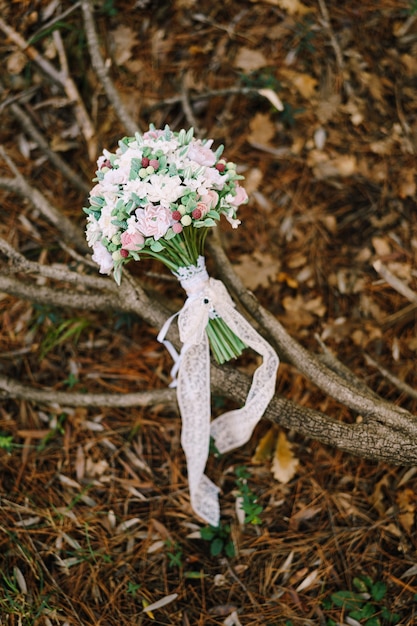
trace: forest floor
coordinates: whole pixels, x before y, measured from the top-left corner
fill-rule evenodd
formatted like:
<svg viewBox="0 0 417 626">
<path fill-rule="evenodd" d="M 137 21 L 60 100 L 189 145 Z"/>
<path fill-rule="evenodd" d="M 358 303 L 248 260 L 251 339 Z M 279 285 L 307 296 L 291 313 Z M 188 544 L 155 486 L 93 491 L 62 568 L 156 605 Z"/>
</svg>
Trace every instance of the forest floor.
<svg viewBox="0 0 417 626">
<path fill-rule="evenodd" d="M 296 339 L 315 353 L 324 345 L 381 396 L 417 414 L 416 322 L 417 264 L 416 161 L 417 139 L 417 21 L 412 0 L 304 0 L 170 0 L 109 0 L 97 3 L 96 22 L 104 55 L 111 60 L 111 75 L 123 101 L 143 131 L 152 123 L 177 129 L 194 124 L 199 134 L 224 144 L 227 157 L 238 165 L 251 201 L 240 209 L 240 229 L 221 226 L 224 248 L 245 283 Z M 192 626 L 413 625 L 417 618 L 417 468 L 368 462 L 262 421 L 248 445 L 209 461 L 208 473 L 221 488 L 222 523 L 218 530 L 206 529 L 190 508 L 185 461 L 180 442 L 181 421 L 174 407 L 84 409 L 7 399 L 0 406 L 0 624 L 13 626 L 126 626 L 153 624 Z M 90 185 L 98 153 L 105 147 L 113 151 L 124 130 L 90 65 L 79 4 L 63 0 L 1 2 L 0 16 L 57 67 L 59 42 L 52 32 L 59 28 L 70 70 L 93 120 L 98 146 L 84 136 L 64 95 L 1 33 L 0 52 L 6 70 L 1 78 L 2 145 L 28 180 L 84 229 L 86 195 L 66 182 L 14 118 L 9 103 L 19 102 L 51 145 Z M 158 330 L 131 316 L 65 311 L 0 294 L 0 372 L 42 389 L 115 392 L 167 388 L 171 358 L 155 338 Z M 2 193 L 0 233 L 31 259 L 44 262 L 64 259 L 53 229 L 28 204 L 16 211 L 18 196 Z M 281 362 L 276 389 L 289 398 L 343 420 L 361 419 L 317 389 L 292 366 Z M 166 294 L 179 309 L 183 295 L 157 263 L 137 264 L 133 271 L 150 288 Z M 236 503 L 245 490 L 257 518 L 245 523 Z M 215 396 L 212 410 L 221 409 L 223 398 Z M 1 176 L 11 174 L 2 163 Z"/>
</svg>

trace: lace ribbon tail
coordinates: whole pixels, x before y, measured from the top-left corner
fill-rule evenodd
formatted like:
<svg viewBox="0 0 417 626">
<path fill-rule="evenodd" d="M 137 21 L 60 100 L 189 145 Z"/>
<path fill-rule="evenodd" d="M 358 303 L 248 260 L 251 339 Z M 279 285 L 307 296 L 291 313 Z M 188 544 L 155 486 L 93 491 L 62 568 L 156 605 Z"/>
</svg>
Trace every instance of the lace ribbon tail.
<svg viewBox="0 0 417 626">
<path fill-rule="evenodd" d="M 279 364 L 279 358 L 271 346 L 264 340 L 241 314 L 234 308 L 232 299 L 229 303 L 224 297 L 224 285 L 212 278 L 215 290 L 222 294 L 219 300 L 216 299 L 216 310 L 236 335 L 250 347 L 263 357 L 263 361 L 254 374 L 251 387 L 248 394 L 245 405 L 241 408 L 227 412 L 215 419 L 211 424 L 211 435 L 215 440 L 217 449 L 223 453 L 245 444 L 250 438 L 255 427 L 263 415 L 275 392 L 276 375 Z"/>
<path fill-rule="evenodd" d="M 191 504 L 194 511 L 205 521 L 213 526 L 219 526 L 220 512 L 218 498 L 218 487 L 204 475 L 205 468 L 209 453 L 210 437 L 210 415 L 211 411 L 210 394 L 210 360 L 208 339 L 205 333 L 199 343 L 190 345 L 184 344 L 182 352 L 181 366 L 178 372 L 177 391 L 177 398 L 182 420 L 182 426 L 181 443 L 186 457 Z"/>
</svg>

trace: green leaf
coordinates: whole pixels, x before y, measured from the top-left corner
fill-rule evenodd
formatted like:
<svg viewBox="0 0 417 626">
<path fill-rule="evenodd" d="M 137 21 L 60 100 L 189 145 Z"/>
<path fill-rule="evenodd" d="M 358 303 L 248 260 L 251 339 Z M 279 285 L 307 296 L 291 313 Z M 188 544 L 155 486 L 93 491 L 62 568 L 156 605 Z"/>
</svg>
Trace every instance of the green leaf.
<svg viewBox="0 0 417 626">
<path fill-rule="evenodd" d="M 211 542 L 210 550 L 211 556 L 216 556 L 220 555 L 223 549 L 224 544 L 223 540 L 217 537 Z"/>
<path fill-rule="evenodd" d="M 365 626 L 381 626 L 381 622 L 379 618 L 377 617 L 372 617 L 372 618 L 366 621 L 364 625 Z"/>
<path fill-rule="evenodd" d="M 208 526 L 200 529 L 200 537 L 205 540 L 210 541 L 213 539 L 216 533 L 216 529 L 213 527 Z"/>
<path fill-rule="evenodd" d="M 357 610 L 351 611 L 349 614 L 350 617 L 359 621 L 360 620 L 370 618 L 374 615 L 376 611 L 376 607 L 373 604 L 367 603 L 364 606 Z"/>
<path fill-rule="evenodd" d="M 381 581 L 377 581 L 376 583 L 371 586 L 370 592 L 372 596 L 372 597 L 375 601 L 379 601 L 383 599 L 386 593 L 387 589 L 386 584 Z"/>
<path fill-rule="evenodd" d="M 231 558 L 235 557 L 235 550 L 234 545 L 232 541 L 230 541 L 226 543 L 225 548 L 226 557 Z"/>
<path fill-rule="evenodd" d="M 354 610 L 360 608 L 364 601 L 364 599 L 358 594 L 354 592 L 348 591 L 339 591 L 331 594 L 331 598 L 334 604 L 339 607 L 349 610 Z"/>
<path fill-rule="evenodd" d="M 160 252 L 164 250 L 164 246 L 158 241 L 152 241 L 150 247 L 153 252 Z"/>
<path fill-rule="evenodd" d="M 364 593 L 368 591 L 368 588 L 366 584 L 363 579 L 356 577 L 353 580 L 353 585 L 359 592 Z"/>
</svg>

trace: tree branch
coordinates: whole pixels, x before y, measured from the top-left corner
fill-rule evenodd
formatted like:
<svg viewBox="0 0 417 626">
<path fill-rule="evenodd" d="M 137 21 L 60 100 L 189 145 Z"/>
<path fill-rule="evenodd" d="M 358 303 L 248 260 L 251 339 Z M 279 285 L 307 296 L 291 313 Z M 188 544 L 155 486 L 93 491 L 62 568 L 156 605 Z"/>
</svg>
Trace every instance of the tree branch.
<svg viewBox="0 0 417 626">
<path fill-rule="evenodd" d="M 108 99 L 114 108 L 116 114 L 127 131 L 132 137 L 139 129 L 138 125 L 129 114 L 111 80 L 106 66 L 100 53 L 98 38 L 95 26 L 91 4 L 89 0 L 82 0 L 81 5 L 83 16 L 88 47 L 93 67 L 106 94 Z"/>
</svg>

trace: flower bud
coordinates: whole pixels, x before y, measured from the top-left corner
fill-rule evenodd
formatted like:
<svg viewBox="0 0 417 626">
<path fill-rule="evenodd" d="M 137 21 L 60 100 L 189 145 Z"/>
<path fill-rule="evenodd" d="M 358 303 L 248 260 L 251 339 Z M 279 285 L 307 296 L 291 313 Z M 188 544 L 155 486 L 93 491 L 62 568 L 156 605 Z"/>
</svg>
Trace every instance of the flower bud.
<svg viewBox="0 0 417 626">
<path fill-rule="evenodd" d="M 188 226 L 192 223 L 192 219 L 190 215 L 186 214 L 187 215 L 183 215 L 181 219 L 181 224 L 184 226 Z"/>
</svg>

